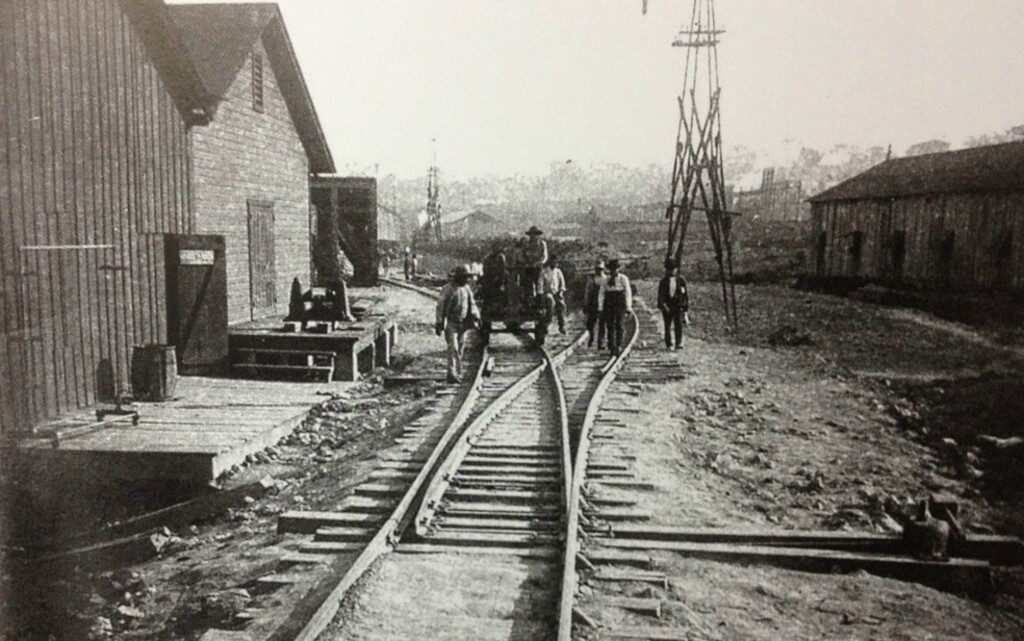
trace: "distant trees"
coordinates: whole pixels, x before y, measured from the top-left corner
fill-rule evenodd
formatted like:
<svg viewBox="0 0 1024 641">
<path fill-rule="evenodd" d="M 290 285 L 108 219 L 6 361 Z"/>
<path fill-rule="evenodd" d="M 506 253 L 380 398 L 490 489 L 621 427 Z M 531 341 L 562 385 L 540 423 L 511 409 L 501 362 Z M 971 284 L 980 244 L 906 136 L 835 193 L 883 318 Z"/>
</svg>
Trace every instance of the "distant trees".
<svg viewBox="0 0 1024 641">
<path fill-rule="evenodd" d="M 947 151 L 951 148 L 951 144 L 943 140 L 936 139 L 915 144 L 908 147 L 904 154 L 906 156 L 914 156 L 935 153 L 939 153 Z"/>
<path fill-rule="evenodd" d="M 508 176 L 486 175 L 460 180 L 441 175 L 441 199 L 444 212 L 480 209 L 515 227 L 524 223 L 549 224 L 565 216 L 584 213 L 591 206 L 629 206 L 664 202 L 669 198 L 671 158 L 666 158 L 664 165 L 651 164 L 644 167 L 629 167 L 615 163 L 586 164 L 567 159 L 552 160 L 546 174 L 536 176 L 518 175 Z M 788 162 L 770 161 L 765 152 L 742 145 L 732 145 L 724 152 L 726 182 L 748 187 L 760 184 L 762 169 L 775 166 L 777 180 L 800 180 L 805 194 L 812 195 L 884 161 L 889 155 L 888 147 L 876 145 L 864 148 L 853 144 L 838 144 L 826 151 L 802 146 Z M 424 209 L 426 172 L 422 177 L 399 179 L 393 175 L 383 176 L 377 188 L 383 204 L 395 208 L 411 230 L 415 228 L 417 213 Z M 967 138 L 961 147 L 972 147 L 1024 139 L 1024 124 L 1000 131 Z M 909 156 L 946 151 L 957 147 L 942 139 L 934 139 L 910 145 L 901 155 Z"/>
<path fill-rule="evenodd" d="M 964 147 L 975 147 L 1008 142 L 1024 140 L 1024 125 L 1019 125 L 1010 128 L 1003 132 L 999 133 L 990 133 L 968 138 L 964 143 Z"/>
</svg>

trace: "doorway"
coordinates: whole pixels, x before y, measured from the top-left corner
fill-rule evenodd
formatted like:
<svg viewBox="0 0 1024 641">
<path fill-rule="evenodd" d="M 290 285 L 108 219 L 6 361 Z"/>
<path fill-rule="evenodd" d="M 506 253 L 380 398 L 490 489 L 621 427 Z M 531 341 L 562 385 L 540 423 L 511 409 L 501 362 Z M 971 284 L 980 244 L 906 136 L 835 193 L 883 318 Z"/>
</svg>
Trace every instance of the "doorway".
<svg viewBox="0 0 1024 641">
<path fill-rule="evenodd" d="M 256 319 L 266 317 L 276 312 L 276 274 L 274 240 L 274 217 L 273 202 L 250 200 L 248 204 L 248 226 L 250 282 L 251 319 Z"/>
</svg>

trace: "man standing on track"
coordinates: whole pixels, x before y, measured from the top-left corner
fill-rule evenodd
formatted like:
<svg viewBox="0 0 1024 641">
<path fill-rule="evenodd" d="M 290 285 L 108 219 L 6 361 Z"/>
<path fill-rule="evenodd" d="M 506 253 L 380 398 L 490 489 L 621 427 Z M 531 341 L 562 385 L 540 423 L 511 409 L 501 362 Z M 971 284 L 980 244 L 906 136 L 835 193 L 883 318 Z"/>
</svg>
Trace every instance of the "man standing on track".
<svg viewBox="0 0 1024 641">
<path fill-rule="evenodd" d="M 475 327 L 480 317 L 469 282 L 469 273 L 465 266 L 460 265 L 454 269 L 451 281 L 443 288 L 436 310 L 435 334 L 439 336 L 444 333 L 447 345 L 447 383 L 460 383 L 462 376 L 462 361 L 465 344 L 465 334 L 468 329 Z"/>
<path fill-rule="evenodd" d="M 591 276 L 587 280 L 584 301 L 584 312 L 586 316 L 586 325 L 588 333 L 588 347 L 593 347 L 595 336 L 595 324 L 597 327 L 597 348 L 600 352 L 604 347 L 606 329 L 604 320 L 599 310 L 599 295 L 602 284 L 605 279 L 605 266 L 603 261 L 598 261 Z"/>
<path fill-rule="evenodd" d="M 552 299 L 554 312 L 557 319 L 560 333 L 565 335 L 565 280 L 563 272 L 557 265 L 557 259 L 554 255 L 547 262 L 541 274 L 542 292 L 545 296 L 550 296 Z"/>
<path fill-rule="evenodd" d="M 412 260 L 411 248 L 407 246 L 404 253 L 403 266 L 404 277 L 406 281 L 409 281 L 413 271 L 413 265 Z"/>
<path fill-rule="evenodd" d="M 614 355 L 619 354 L 622 348 L 623 334 L 623 315 L 632 312 L 632 296 L 631 287 L 628 277 L 619 272 L 619 263 L 618 259 L 612 259 L 607 264 L 609 272 L 607 279 L 602 282 L 598 300 L 599 312 L 603 315 L 608 335 L 608 343 L 609 351 Z"/>
<path fill-rule="evenodd" d="M 662 314 L 664 326 L 664 337 L 666 349 L 673 350 L 677 349 L 681 346 L 682 332 L 682 324 L 689 324 L 688 315 L 689 302 L 686 282 L 678 273 L 675 262 L 670 258 L 666 258 L 664 265 L 665 269 L 665 274 L 659 283 L 658 292 L 658 307 Z M 674 334 L 674 344 L 672 340 Z"/>
</svg>

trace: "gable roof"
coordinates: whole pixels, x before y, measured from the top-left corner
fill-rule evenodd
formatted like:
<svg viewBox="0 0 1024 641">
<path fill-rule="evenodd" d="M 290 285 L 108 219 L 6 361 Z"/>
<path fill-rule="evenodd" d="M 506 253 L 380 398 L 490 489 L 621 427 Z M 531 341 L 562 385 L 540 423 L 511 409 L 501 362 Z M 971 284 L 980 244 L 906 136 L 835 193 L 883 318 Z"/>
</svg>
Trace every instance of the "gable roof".
<svg viewBox="0 0 1024 641">
<path fill-rule="evenodd" d="M 285 101 L 310 163 L 310 171 L 314 173 L 334 173 L 335 166 L 277 3 L 245 3 L 241 4 L 207 4 L 167 5 L 191 59 L 207 92 L 219 100 L 223 99 L 243 66 L 255 43 L 262 40 Z"/>
<path fill-rule="evenodd" d="M 1024 191 L 1024 141 L 1020 141 L 953 151 L 887 160 L 809 199 L 813 203 L 829 201 L 895 197 L 928 194 Z"/>
<path fill-rule="evenodd" d="M 443 213 L 440 218 L 442 225 L 455 223 L 471 217 L 477 222 L 488 224 L 499 222 L 497 218 L 480 210 L 458 210 L 456 211 Z"/>
<path fill-rule="evenodd" d="M 190 58 L 185 44 L 163 0 L 120 0 L 119 4 L 141 40 L 150 59 L 156 68 L 164 84 L 186 122 L 190 124 L 207 124 L 213 114 L 216 98 L 208 92 Z"/>
</svg>

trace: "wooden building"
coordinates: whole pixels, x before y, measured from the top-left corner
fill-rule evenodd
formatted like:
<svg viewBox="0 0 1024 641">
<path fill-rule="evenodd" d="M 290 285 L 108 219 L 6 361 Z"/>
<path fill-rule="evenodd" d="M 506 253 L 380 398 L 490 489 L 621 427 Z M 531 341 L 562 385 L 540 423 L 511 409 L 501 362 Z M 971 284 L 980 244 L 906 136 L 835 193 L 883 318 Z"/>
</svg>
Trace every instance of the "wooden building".
<svg viewBox="0 0 1024 641">
<path fill-rule="evenodd" d="M 460 238 L 483 239 L 500 237 L 506 235 L 509 231 L 506 225 L 496 217 L 477 209 L 478 210 L 463 210 L 445 213 L 441 216 L 442 238 Z"/>
<path fill-rule="evenodd" d="M 232 324 L 281 313 L 287 305 L 290 285 L 295 276 L 308 285 L 311 271 L 310 173 L 331 173 L 335 169 L 319 121 L 276 3 L 170 5 L 169 9 L 207 93 L 216 99 L 216 111 L 210 123 L 191 130 L 192 194 L 196 233 L 225 236 L 228 289 L 228 319 Z"/>
<path fill-rule="evenodd" d="M 244 91 L 234 82 L 225 90 L 199 73 L 194 39 L 187 43 L 163 0 L 3 0 L 0 9 L 0 239 L 0 432 L 21 431 L 61 411 L 86 405 L 127 386 L 133 345 L 167 342 L 164 241 L 167 234 L 224 233 L 231 255 L 248 252 L 236 235 L 236 211 L 227 207 L 243 194 L 241 224 L 247 226 L 246 208 L 274 202 L 274 216 L 289 220 L 272 232 L 289 239 L 274 248 L 280 258 L 275 288 L 284 293 L 291 276 L 309 272 L 308 171 L 333 168 L 317 124 L 299 73 L 276 8 L 257 5 L 264 29 L 237 29 L 231 51 L 241 50 L 246 37 L 251 51 L 265 57 L 264 114 L 276 121 L 285 108 L 294 123 L 294 140 L 267 136 L 255 152 L 275 159 L 238 179 L 273 186 L 248 192 L 230 180 L 223 189 L 232 196 L 217 201 L 222 173 L 210 169 L 211 157 L 223 159 L 238 150 L 206 151 L 220 135 L 227 139 L 244 129 L 232 91 Z M 249 279 L 235 279 L 229 292 L 236 320 L 249 319 Z M 241 66 L 224 72 L 224 77 L 246 78 L 242 87 L 249 88 L 248 52 L 230 58 Z M 278 192 L 278 174 L 286 166 L 288 188 Z"/>
<path fill-rule="evenodd" d="M 782 180 L 776 179 L 774 168 L 765 168 L 762 173 L 762 182 L 760 188 L 744 191 L 739 190 L 732 192 L 730 199 L 730 207 L 735 211 L 767 221 L 800 221 L 809 219 L 809 206 L 805 203 L 801 180 Z"/>
<path fill-rule="evenodd" d="M 360 286 L 375 286 L 378 281 L 379 250 L 378 245 L 378 219 L 377 180 L 371 177 L 350 177 L 320 175 L 312 177 L 311 186 L 312 215 L 315 219 L 314 230 L 314 284 L 328 286 L 342 276 L 339 272 L 338 259 L 338 249 L 342 251 L 352 267 L 351 283 Z"/>
<path fill-rule="evenodd" d="M 861 278 L 891 284 L 907 284 L 930 287 L 1024 289 L 1024 141 L 888 160 L 811 198 L 814 268 L 817 275 Z"/>
</svg>

